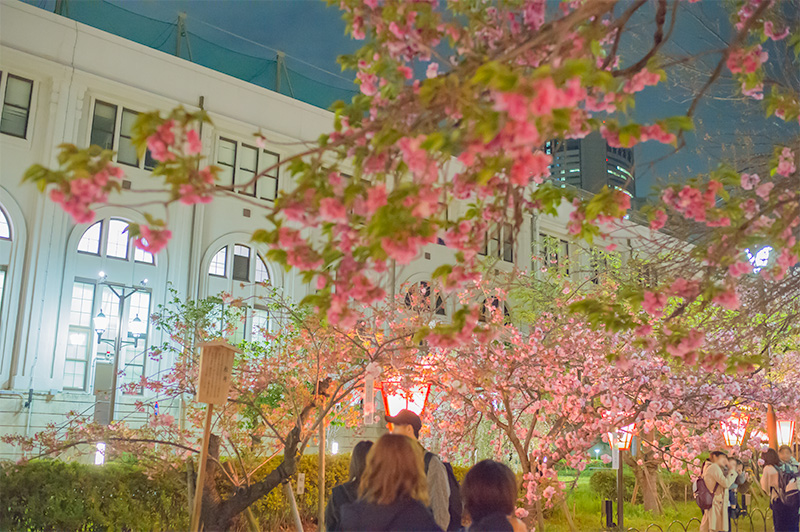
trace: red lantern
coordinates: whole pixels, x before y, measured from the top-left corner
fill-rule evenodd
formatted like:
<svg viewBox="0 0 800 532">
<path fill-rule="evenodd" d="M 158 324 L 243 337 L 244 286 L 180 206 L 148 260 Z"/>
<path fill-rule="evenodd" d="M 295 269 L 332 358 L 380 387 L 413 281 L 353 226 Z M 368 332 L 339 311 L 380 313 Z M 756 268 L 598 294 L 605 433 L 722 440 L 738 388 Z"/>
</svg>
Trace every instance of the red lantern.
<svg viewBox="0 0 800 532">
<path fill-rule="evenodd" d="M 629 451 L 632 443 L 633 434 L 636 428 L 636 423 L 631 424 L 623 427 L 616 432 L 612 432 L 608 433 L 609 441 L 610 445 L 614 448 L 616 448 L 621 451 Z"/>
<path fill-rule="evenodd" d="M 795 427 L 795 421 L 791 420 L 792 421 L 787 420 L 783 421 L 777 421 L 777 437 L 779 446 L 787 445 L 791 445 L 793 439 Z"/>
<path fill-rule="evenodd" d="M 393 382 L 382 382 L 381 387 L 385 411 L 387 415 L 392 416 L 396 415 L 400 410 L 407 409 L 421 416 L 424 411 L 430 391 L 431 385 L 428 383 L 415 383 L 410 386 L 404 386 L 399 383 Z"/>
<path fill-rule="evenodd" d="M 725 442 L 728 447 L 736 447 L 742 444 L 744 436 L 749 420 L 749 415 L 743 414 L 734 414 L 727 420 L 721 422 Z"/>
</svg>

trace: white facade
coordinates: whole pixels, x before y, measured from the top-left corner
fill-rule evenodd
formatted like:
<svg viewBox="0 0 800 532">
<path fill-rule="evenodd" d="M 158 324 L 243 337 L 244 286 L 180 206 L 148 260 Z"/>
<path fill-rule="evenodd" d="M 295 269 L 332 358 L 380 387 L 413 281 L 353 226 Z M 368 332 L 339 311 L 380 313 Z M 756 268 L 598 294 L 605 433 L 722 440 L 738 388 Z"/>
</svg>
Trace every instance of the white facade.
<svg viewBox="0 0 800 532">
<path fill-rule="evenodd" d="M 126 149 L 125 129 L 135 112 L 199 107 L 201 99 L 215 126 L 202 129 L 204 155 L 214 162 L 231 163 L 235 181 L 271 158 L 286 156 L 302 148 L 298 141 L 312 141 L 331 129 L 332 113 L 13 0 L 0 0 L 0 92 L 3 114 L 0 130 L 0 433 L 34 433 L 50 423 L 62 423 L 67 412 L 92 413 L 95 403 L 92 386 L 96 363 L 110 347 L 97 342 L 95 317 L 101 310 L 111 322 L 103 338 L 114 338 L 114 323 L 122 323 L 121 339 L 128 341 L 128 324 L 137 314 L 143 319 L 167 298 L 168 282 L 184 297 L 202 297 L 236 289 L 243 280 L 254 281 L 266 277 L 288 297 L 299 301 L 309 290 L 296 276 L 262 261 L 250 240 L 277 188 L 287 186 L 285 175 L 261 182 L 254 199 L 232 193 L 207 205 L 174 208 L 154 215 L 167 216 L 174 236 L 166 250 L 154 258 L 135 250 L 122 231 L 127 222 L 143 222 L 142 194 L 122 194 L 119 206 L 98 209 L 97 224 L 78 225 L 33 185 L 19 183 L 25 170 L 34 163 L 56 166 L 57 145 L 66 142 L 82 146 L 107 141 L 125 167 L 127 184 L 134 191 L 152 188 L 146 161 L 138 161 Z M 557 253 L 567 253 L 566 211 L 557 219 L 529 220 L 507 246 L 501 238 L 489 244 L 489 253 L 498 257 L 497 268 L 530 268 L 540 233 L 563 241 Z M 166 370 L 171 360 L 145 361 L 144 348 L 164 341 L 152 329 L 136 348 L 124 347 L 120 362 L 129 381 Z M 436 267 L 454 257 L 452 251 L 441 245 L 430 245 L 414 263 L 396 271 L 396 286 L 427 280 Z M 142 419 L 132 408 L 137 395 L 120 395 L 114 419 Z M 102 271 L 117 291 L 143 289 L 125 300 L 120 321 L 117 298 L 98 277 Z M 261 130 L 273 144 L 265 151 L 254 148 L 253 133 Z M 11 448 L 0 446 L 0 459 L 14 457 Z M 30 89 L 27 109 L 24 99 Z"/>
</svg>

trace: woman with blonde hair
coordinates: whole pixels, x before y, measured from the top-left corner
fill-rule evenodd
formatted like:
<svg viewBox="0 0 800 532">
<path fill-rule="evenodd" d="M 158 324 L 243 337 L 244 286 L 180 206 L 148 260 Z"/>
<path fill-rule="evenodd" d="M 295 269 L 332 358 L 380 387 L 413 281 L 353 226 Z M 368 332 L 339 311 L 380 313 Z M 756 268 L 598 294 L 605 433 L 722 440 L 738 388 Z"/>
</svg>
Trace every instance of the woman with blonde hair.
<svg viewBox="0 0 800 532">
<path fill-rule="evenodd" d="M 366 468 L 361 478 L 359 489 L 359 501 L 342 507 L 341 529 L 345 531 L 399 531 L 442 532 L 428 507 L 427 481 L 425 473 L 421 448 L 406 436 L 385 434 L 373 445 L 368 454 Z"/>
</svg>

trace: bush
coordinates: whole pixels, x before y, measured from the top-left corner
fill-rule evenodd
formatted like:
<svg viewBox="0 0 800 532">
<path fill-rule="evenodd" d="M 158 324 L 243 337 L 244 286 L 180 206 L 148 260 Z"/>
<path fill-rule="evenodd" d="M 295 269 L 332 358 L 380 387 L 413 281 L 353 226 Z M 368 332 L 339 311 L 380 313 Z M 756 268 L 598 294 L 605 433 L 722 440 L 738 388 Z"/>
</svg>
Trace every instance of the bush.
<svg viewBox="0 0 800 532">
<path fill-rule="evenodd" d="M 593 492 L 601 499 L 616 499 L 617 495 L 617 470 L 599 470 L 592 474 L 590 478 L 590 486 Z M 632 474 L 624 473 L 625 500 L 629 502 L 633 494 L 633 490 L 635 483 L 635 479 Z"/>
<path fill-rule="evenodd" d="M 662 473 L 662 477 L 667 488 L 672 498 L 677 502 L 686 500 L 690 502 L 693 498 L 693 493 L 692 480 L 687 474 Z"/>
<path fill-rule="evenodd" d="M 36 460 L 23 465 L 0 464 L 0 483 L 2 490 L 0 530 L 54 530 L 71 531 L 160 530 L 187 529 L 189 525 L 187 497 L 183 475 L 174 474 L 151 478 L 133 465 L 110 463 L 104 467 L 50 460 Z"/>
</svg>

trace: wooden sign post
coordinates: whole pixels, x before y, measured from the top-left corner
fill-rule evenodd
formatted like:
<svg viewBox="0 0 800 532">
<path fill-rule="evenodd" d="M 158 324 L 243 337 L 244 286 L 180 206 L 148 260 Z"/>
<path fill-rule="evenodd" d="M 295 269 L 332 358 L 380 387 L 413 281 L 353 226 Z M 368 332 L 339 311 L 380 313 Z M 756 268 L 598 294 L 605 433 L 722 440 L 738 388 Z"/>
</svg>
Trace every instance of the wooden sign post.
<svg viewBox="0 0 800 532">
<path fill-rule="evenodd" d="M 228 397 L 232 371 L 235 355 L 239 351 L 223 340 L 202 344 L 201 349 L 199 375 L 197 388 L 196 401 L 208 404 L 203 437 L 202 447 L 191 521 L 191 532 L 199 532 L 203 490 L 212 420 L 213 408 L 214 404 L 226 404 Z"/>
</svg>

